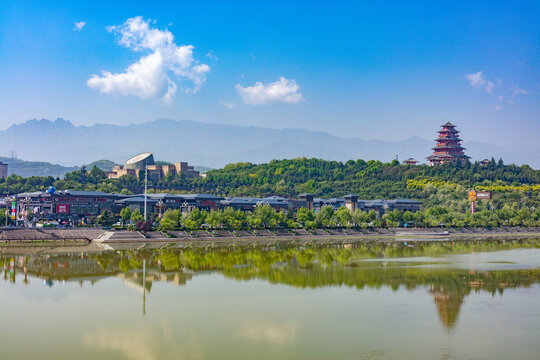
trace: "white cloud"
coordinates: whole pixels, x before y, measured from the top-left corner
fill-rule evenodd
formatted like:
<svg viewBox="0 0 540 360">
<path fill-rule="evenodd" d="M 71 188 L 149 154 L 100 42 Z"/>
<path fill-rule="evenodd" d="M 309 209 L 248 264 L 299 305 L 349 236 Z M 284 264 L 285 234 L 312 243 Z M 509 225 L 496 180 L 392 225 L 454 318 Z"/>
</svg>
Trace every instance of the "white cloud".
<svg viewBox="0 0 540 360">
<path fill-rule="evenodd" d="M 244 103 L 254 105 L 261 105 L 273 103 L 280 103 L 295 104 L 304 100 L 302 93 L 298 92 L 300 88 L 297 84 L 295 80 L 290 80 L 280 76 L 279 80 L 271 83 L 265 84 L 261 82 L 257 82 L 254 86 L 244 87 L 239 84 L 235 86 Z"/>
<path fill-rule="evenodd" d="M 478 89 L 482 88 L 486 83 L 486 81 L 483 76 L 482 71 L 477 72 L 479 73 L 474 73 L 465 75 L 465 77 L 473 88 Z"/>
<path fill-rule="evenodd" d="M 86 24 L 86 22 L 85 21 L 82 21 L 74 23 L 74 27 L 73 30 L 78 31 L 82 31 L 82 30 Z"/>
<path fill-rule="evenodd" d="M 224 106 L 230 109 L 235 107 L 234 106 L 234 105 L 231 101 L 230 103 L 220 100 L 219 103 Z"/>
<path fill-rule="evenodd" d="M 174 74 L 179 80 L 187 80 L 192 83 L 192 87 L 182 87 L 187 92 L 197 92 L 202 86 L 206 80 L 206 74 L 211 70 L 207 64 L 201 64 L 193 58 L 193 45 L 187 45 L 177 46 L 174 41 L 174 37 L 170 31 L 151 28 L 151 20 L 144 20 L 141 16 L 128 19 L 122 26 L 107 26 L 107 31 L 112 32 L 119 36 L 118 44 L 137 52 L 150 52 L 143 56 L 135 63 L 130 65 L 123 73 L 113 73 L 106 71 L 102 71 L 101 76 L 93 74 L 87 82 L 88 86 L 105 94 L 128 96 L 137 96 L 142 99 L 155 98 L 160 98 L 165 102 L 171 102 L 178 88 L 176 82 L 171 79 L 169 73 Z"/>
<path fill-rule="evenodd" d="M 210 50 L 206 55 L 206 57 L 207 57 L 215 61 L 219 60 L 218 58 L 213 51 L 214 50 Z"/>
<path fill-rule="evenodd" d="M 513 89 L 513 96 L 520 95 L 527 95 L 528 93 L 528 91 L 524 89 L 519 88 L 518 86 L 514 86 L 514 87 L 510 89 Z"/>
<path fill-rule="evenodd" d="M 496 104 L 494 108 L 495 111 L 499 111 L 503 109 L 503 105 L 501 104 Z"/>
<path fill-rule="evenodd" d="M 485 88 L 485 89 L 488 93 L 492 93 L 494 87 L 494 83 L 490 81 L 487 81 Z"/>
</svg>

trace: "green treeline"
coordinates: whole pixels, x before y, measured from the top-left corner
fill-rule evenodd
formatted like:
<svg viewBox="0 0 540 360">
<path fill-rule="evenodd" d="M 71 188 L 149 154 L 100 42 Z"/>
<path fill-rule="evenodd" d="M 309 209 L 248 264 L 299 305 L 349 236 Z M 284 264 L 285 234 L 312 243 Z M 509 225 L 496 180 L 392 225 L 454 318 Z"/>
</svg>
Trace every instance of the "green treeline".
<svg viewBox="0 0 540 360">
<path fill-rule="evenodd" d="M 240 163 L 227 165 L 222 169 L 207 171 L 207 178 L 187 179 L 182 176 L 175 177 L 167 176 L 158 181 L 150 179 L 150 192 L 186 193 L 207 192 L 222 196 L 259 196 L 277 195 L 294 198 L 305 191 L 324 198 L 339 197 L 349 193 L 357 194 L 362 199 L 379 199 L 410 198 L 424 203 L 423 219 L 414 219 L 415 223 L 433 226 L 440 224 L 462 226 L 534 225 L 538 220 L 538 210 L 540 206 L 540 171 L 526 166 L 506 165 L 501 161 L 492 160 L 485 164 L 467 162 L 459 165 L 428 166 L 424 165 L 416 166 L 402 165 L 395 161 L 384 163 L 377 161 L 351 160 L 344 162 L 301 158 L 286 160 L 274 160 L 267 164 Z M 104 172 L 95 166 L 90 170 L 84 168 L 66 174 L 63 180 L 50 177 L 33 177 L 25 178 L 15 175 L 0 180 L 0 192 L 11 194 L 30 191 L 46 190 L 51 185 L 58 189 L 91 190 L 129 194 L 141 192 L 143 181 L 132 176 L 124 176 L 119 179 L 107 179 Z M 470 216 L 470 203 L 467 199 L 467 191 L 473 189 L 493 192 L 493 199 L 477 201 L 477 214 Z M 410 214 L 396 214 L 387 216 L 387 223 L 397 223 Z M 286 224 L 294 220 L 302 226 L 308 225 L 287 214 Z M 219 215 L 211 215 L 211 223 L 219 223 Z M 188 222 L 186 228 L 194 224 Z M 358 224 L 353 221 L 348 224 Z"/>
<path fill-rule="evenodd" d="M 463 213 L 449 209 L 443 206 L 435 205 L 426 210 L 413 213 L 406 211 L 393 210 L 379 218 L 373 209 L 367 212 L 358 209 L 352 212 L 344 206 L 335 211 L 331 206 L 325 206 L 317 212 L 303 208 L 295 212 L 289 211 L 277 211 L 267 204 L 257 206 L 252 212 L 246 212 L 229 208 L 209 212 L 197 209 L 188 214 L 177 210 L 166 210 L 161 219 L 155 219 L 158 228 L 162 231 L 170 231 L 183 229 L 194 230 L 205 228 L 216 230 L 223 229 L 231 230 L 258 229 L 296 229 L 300 228 L 311 229 L 338 228 L 360 228 L 364 229 L 373 228 L 406 226 L 427 228 L 434 227 L 460 228 L 471 227 L 527 226 L 531 227 L 540 226 L 540 207 L 533 212 L 527 208 L 515 209 L 509 206 L 505 206 L 497 210 L 483 210 L 474 214 L 467 212 Z M 140 214 L 136 213 L 134 221 L 140 221 Z"/>
</svg>

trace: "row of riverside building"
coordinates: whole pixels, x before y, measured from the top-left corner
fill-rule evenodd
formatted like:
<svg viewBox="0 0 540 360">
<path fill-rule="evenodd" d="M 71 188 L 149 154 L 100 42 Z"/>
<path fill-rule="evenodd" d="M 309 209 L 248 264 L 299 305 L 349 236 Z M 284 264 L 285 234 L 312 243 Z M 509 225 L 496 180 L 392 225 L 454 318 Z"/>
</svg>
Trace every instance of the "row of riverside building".
<svg viewBox="0 0 540 360">
<path fill-rule="evenodd" d="M 296 200 L 277 196 L 272 196 L 264 198 L 248 197 L 224 197 L 208 194 L 162 194 L 147 194 L 147 213 L 160 215 L 168 209 L 177 209 L 189 214 L 195 208 L 208 211 L 222 209 L 230 207 L 236 210 L 251 211 L 258 205 L 267 204 L 278 210 L 295 211 L 303 207 L 318 212 L 323 206 L 331 206 L 335 209 L 345 206 L 352 211 L 359 209 L 365 211 L 373 210 L 380 216 L 386 212 L 397 209 L 403 211 L 417 212 L 423 203 L 407 199 L 385 200 L 361 200 L 355 195 L 348 195 L 342 198 L 324 199 L 316 198 L 311 194 L 302 194 Z M 73 224 L 78 224 L 92 217 L 97 217 L 103 210 L 110 210 L 117 218 L 123 208 L 128 207 L 132 210 L 138 209 L 142 213 L 144 209 L 144 195 L 127 195 L 94 191 L 85 191 L 66 190 L 53 192 L 34 192 L 17 194 L 14 198 L 16 202 L 15 208 L 16 220 L 25 220 L 30 213 L 37 219 L 66 221 Z"/>
</svg>

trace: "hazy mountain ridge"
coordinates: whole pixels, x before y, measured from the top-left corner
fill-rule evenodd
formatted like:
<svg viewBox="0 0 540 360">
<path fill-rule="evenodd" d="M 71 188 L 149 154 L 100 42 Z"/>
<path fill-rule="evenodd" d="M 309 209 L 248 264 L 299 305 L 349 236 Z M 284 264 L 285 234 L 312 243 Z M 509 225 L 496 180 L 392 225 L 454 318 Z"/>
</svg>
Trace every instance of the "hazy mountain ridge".
<svg viewBox="0 0 540 360">
<path fill-rule="evenodd" d="M 400 161 L 412 156 L 422 163 L 431 152 L 434 141 L 415 137 L 396 142 L 380 140 L 365 140 L 357 138 L 341 138 L 328 133 L 299 129 L 274 129 L 246 126 L 201 123 L 187 120 L 176 121 L 167 119 L 159 119 L 143 123 L 123 126 L 117 125 L 97 124 L 90 126 L 75 126 L 67 120 L 59 119 L 52 121 L 42 119 L 11 126 L 0 133 L 0 154 L 7 154 L 12 150 L 16 151 L 19 157 L 24 159 L 54 162 L 66 165 L 87 164 L 99 158 L 108 159 L 120 164 L 135 154 L 146 151 L 152 151 L 156 159 L 167 161 L 187 161 L 191 164 L 209 166 L 218 168 L 232 162 L 248 162 L 261 163 L 276 159 L 302 157 L 311 157 L 343 161 L 361 158 L 366 160 L 373 159 L 389 161 L 398 156 Z M 498 145 L 475 142 L 465 142 L 466 152 L 474 160 L 501 156 L 506 163 L 528 164 L 535 168 L 540 167 L 540 160 L 536 156 L 540 149 Z"/>
<path fill-rule="evenodd" d="M 44 176 L 63 177 L 66 172 L 68 172 L 80 169 L 80 167 L 67 167 L 57 164 L 53 164 L 46 162 L 27 161 L 5 157 L 0 157 L 1 162 L 8 164 L 8 175 L 15 174 L 23 177 L 38 176 Z"/>
</svg>

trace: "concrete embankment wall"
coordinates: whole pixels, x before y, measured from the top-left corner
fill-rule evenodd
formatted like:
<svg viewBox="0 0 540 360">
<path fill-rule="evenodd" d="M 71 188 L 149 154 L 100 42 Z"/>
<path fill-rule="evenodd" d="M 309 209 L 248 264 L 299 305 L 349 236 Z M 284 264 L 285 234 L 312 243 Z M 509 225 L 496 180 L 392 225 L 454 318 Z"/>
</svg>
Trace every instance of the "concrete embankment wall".
<svg viewBox="0 0 540 360">
<path fill-rule="evenodd" d="M 163 242 L 213 243 L 228 244 L 238 242 L 250 242 L 271 243 L 275 241 L 300 241 L 304 243 L 310 241 L 318 243 L 330 242 L 357 241 L 370 238 L 393 239 L 438 239 L 480 237 L 509 237 L 540 236 L 540 228 L 510 227 L 506 228 L 486 229 L 481 228 L 469 229 L 405 229 L 401 228 L 389 229 L 324 229 L 308 230 L 302 229 L 286 230 L 282 229 L 276 230 L 227 231 L 227 230 L 174 231 L 166 233 L 156 231 L 144 233 L 121 230 L 117 231 L 106 231 L 99 229 L 78 228 L 70 229 L 26 228 L 5 228 L 0 230 L 0 242 L 9 243 L 16 242 L 25 243 L 40 242 L 91 241 L 99 243 L 119 243 L 136 242 L 140 243 Z"/>
<path fill-rule="evenodd" d="M 260 243 L 285 242 L 293 241 L 323 243 L 334 243 L 351 242 L 374 238 L 389 239 L 439 239 L 481 237 L 509 237 L 540 236 L 540 228 L 513 228 L 479 229 L 400 229 L 325 229 L 309 230 L 274 230 L 230 231 L 223 230 L 215 231 L 173 231 L 168 233 L 156 232 L 149 232 L 145 233 L 124 231 L 110 231 L 95 241 L 102 243 L 116 243 L 139 242 L 143 243 L 160 242 L 213 243 L 224 245 L 235 243 L 256 242 Z"/>
<path fill-rule="evenodd" d="M 37 241 L 41 242 L 46 241 L 54 242 L 61 241 L 59 242 L 68 241 L 90 241 L 97 239 L 105 233 L 105 231 L 98 229 L 88 229 L 84 228 L 64 229 L 40 228 L 4 228 L 0 230 L 0 242 L 32 242 Z"/>
</svg>

